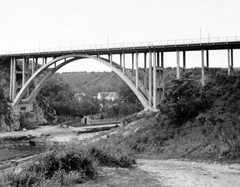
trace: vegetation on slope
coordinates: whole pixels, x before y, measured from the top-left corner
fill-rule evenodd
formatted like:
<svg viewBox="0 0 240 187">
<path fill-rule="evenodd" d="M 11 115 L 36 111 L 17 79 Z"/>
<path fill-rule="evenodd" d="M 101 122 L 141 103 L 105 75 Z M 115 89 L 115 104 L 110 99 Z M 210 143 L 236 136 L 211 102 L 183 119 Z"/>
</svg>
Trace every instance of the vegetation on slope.
<svg viewBox="0 0 240 187">
<path fill-rule="evenodd" d="M 128 125 L 113 135 L 108 140 L 102 140 L 106 143 L 113 141 L 119 145 L 123 144 L 137 154 L 155 155 L 160 158 L 202 158 L 222 160 L 223 159 L 237 160 L 240 156 L 240 74 L 230 76 L 220 73 L 211 74 L 205 87 L 201 87 L 199 81 L 190 78 L 194 76 L 193 72 L 189 72 L 180 80 L 173 80 L 170 85 L 163 103 L 159 107 L 159 111 L 157 115 L 151 113 L 144 116 L 141 114 L 136 114 L 123 120 L 130 125 Z M 138 122 L 130 122 L 136 120 Z"/>
<path fill-rule="evenodd" d="M 75 92 L 81 92 L 86 94 L 90 96 L 97 96 L 98 92 L 118 92 L 118 88 L 119 86 L 122 82 L 121 78 L 114 73 L 112 72 L 70 72 L 66 73 L 63 73 L 62 75 L 65 81 L 73 86 Z"/>
<path fill-rule="evenodd" d="M 97 113 L 103 112 L 105 117 L 118 117 L 124 115 L 128 115 L 139 111 L 143 108 L 141 104 L 133 92 L 123 81 L 118 79 L 116 73 L 110 72 L 101 72 L 95 73 L 76 72 L 72 73 L 57 74 L 51 77 L 43 87 L 40 92 L 44 97 L 48 98 L 50 105 L 54 107 L 57 113 L 57 115 L 66 116 L 82 117 L 86 115 L 99 114 Z M 120 94 L 120 99 L 115 101 L 99 100 L 95 98 L 98 92 L 103 92 L 107 91 L 111 92 L 116 91 Z M 86 96 L 83 96 L 80 101 L 73 95 L 79 92 L 82 88 L 85 92 Z M 82 81 L 88 78 L 90 80 Z M 102 107 L 100 111 L 100 103 Z M 83 81 L 84 84 L 80 82 Z"/>
<path fill-rule="evenodd" d="M 76 116 L 83 117 L 84 115 L 97 113 L 99 110 L 99 104 L 97 100 L 87 96 L 87 97 L 79 102 L 75 96 L 74 95 L 74 87 L 67 82 L 61 74 L 55 74 L 55 75 L 51 77 L 41 90 L 40 92 L 44 97 L 48 98 L 48 100 L 50 104 L 56 111 L 57 115 L 67 116 L 71 115 L 72 116 Z"/>
</svg>

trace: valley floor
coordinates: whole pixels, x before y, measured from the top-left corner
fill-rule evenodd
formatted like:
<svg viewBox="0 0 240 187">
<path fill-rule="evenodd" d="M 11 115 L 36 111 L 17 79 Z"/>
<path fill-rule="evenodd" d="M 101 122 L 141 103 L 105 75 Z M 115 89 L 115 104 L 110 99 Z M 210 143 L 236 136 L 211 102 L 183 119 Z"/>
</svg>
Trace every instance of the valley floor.
<svg viewBox="0 0 240 187">
<path fill-rule="evenodd" d="M 191 161 L 171 159 L 167 160 L 163 160 L 137 159 L 137 168 L 129 170 L 130 169 L 114 168 L 103 168 L 101 177 L 95 181 L 90 181 L 84 184 L 75 186 L 98 187 L 105 187 L 110 186 L 123 187 L 127 186 L 128 187 L 171 187 L 227 187 L 225 186 L 234 187 L 240 187 L 240 164 L 226 164 L 212 163 Z"/>
<path fill-rule="evenodd" d="M 222 165 L 218 163 L 210 163 L 191 161 L 185 161 L 172 159 L 166 160 L 153 160 L 141 159 L 137 161 L 137 162 L 140 169 L 149 173 L 156 179 L 159 181 L 159 185 L 175 187 L 227 187 L 225 186 L 234 187 L 240 187 L 240 164 L 224 164 Z"/>
</svg>

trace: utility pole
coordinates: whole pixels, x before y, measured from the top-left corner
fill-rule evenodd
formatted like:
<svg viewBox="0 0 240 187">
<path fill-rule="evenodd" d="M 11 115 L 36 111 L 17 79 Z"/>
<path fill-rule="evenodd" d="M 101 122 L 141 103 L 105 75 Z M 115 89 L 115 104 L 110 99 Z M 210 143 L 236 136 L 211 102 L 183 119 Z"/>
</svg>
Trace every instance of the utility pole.
<svg viewBox="0 0 240 187">
<path fill-rule="evenodd" d="M 200 43 L 202 43 L 201 40 L 202 36 L 201 35 L 201 26 L 200 29 Z"/>
</svg>

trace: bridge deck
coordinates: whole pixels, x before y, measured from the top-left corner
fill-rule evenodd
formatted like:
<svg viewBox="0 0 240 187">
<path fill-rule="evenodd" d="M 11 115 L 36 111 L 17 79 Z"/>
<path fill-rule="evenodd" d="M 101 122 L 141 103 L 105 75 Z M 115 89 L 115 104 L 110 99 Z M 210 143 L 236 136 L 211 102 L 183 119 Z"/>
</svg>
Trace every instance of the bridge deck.
<svg viewBox="0 0 240 187">
<path fill-rule="evenodd" d="M 28 52 L 14 52 L 7 54 L 0 54 L 0 58 L 15 57 L 15 58 L 30 57 L 34 58 L 49 57 L 56 57 L 62 55 L 66 55 L 75 53 L 76 54 L 100 55 L 115 54 L 126 53 L 126 54 L 138 52 L 139 53 L 146 53 L 150 51 L 148 50 L 154 50 L 158 52 L 174 52 L 178 50 L 181 51 L 189 51 L 210 50 L 221 50 L 230 48 L 231 49 L 240 49 L 240 41 L 228 41 L 224 42 L 200 43 L 180 44 L 158 45 L 134 46 L 122 47 L 115 47 L 107 48 L 109 47 L 97 48 L 89 48 L 73 50 L 62 50 L 56 49 L 56 50 Z"/>
</svg>

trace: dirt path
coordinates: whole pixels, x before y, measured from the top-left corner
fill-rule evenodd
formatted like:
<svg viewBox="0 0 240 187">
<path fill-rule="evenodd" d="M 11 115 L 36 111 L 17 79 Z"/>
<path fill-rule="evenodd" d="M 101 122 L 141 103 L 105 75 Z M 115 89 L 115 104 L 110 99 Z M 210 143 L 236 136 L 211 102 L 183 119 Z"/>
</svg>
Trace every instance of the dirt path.
<svg viewBox="0 0 240 187">
<path fill-rule="evenodd" d="M 152 160 L 140 159 L 136 162 L 138 162 L 139 168 L 149 173 L 157 179 L 162 185 L 172 187 L 240 187 L 240 165 L 236 164 L 226 165 L 203 163 L 192 161 L 183 161 L 171 159 L 169 160 Z"/>
</svg>

